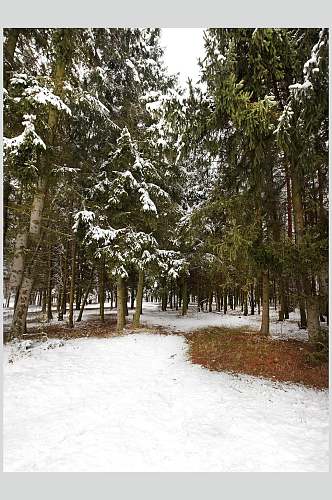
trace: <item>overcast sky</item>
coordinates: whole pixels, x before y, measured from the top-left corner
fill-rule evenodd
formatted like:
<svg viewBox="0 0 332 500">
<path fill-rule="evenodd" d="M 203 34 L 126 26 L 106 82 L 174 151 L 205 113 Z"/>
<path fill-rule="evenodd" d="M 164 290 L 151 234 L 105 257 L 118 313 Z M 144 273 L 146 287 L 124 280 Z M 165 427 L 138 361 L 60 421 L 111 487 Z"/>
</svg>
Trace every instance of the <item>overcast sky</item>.
<svg viewBox="0 0 332 500">
<path fill-rule="evenodd" d="M 169 69 L 169 73 L 180 73 L 179 78 L 181 86 L 185 87 L 188 77 L 192 78 L 194 83 L 195 83 L 199 76 L 199 68 L 197 62 L 197 58 L 202 58 L 204 54 L 203 29 L 199 28 L 161 28 L 161 44 L 165 49 L 164 59 Z"/>
</svg>

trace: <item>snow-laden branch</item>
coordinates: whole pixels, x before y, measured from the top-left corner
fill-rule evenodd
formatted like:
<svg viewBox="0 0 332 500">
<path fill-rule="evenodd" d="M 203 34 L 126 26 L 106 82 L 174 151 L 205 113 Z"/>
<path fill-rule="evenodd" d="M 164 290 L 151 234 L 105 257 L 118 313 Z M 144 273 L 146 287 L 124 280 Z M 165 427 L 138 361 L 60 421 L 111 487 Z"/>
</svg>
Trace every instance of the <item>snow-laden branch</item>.
<svg viewBox="0 0 332 500">
<path fill-rule="evenodd" d="M 23 132 L 19 135 L 13 138 L 3 138 L 4 150 L 5 154 L 17 155 L 22 148 L 31 145 L 37 148 L 39 147 L 46 150 L 46 146 L 44 142 L 39 135 L 35 131 L 34 121 L 36 120 L 36 116 L 27 114 L 22 117 L 24 118 L 22 124 L 24 128 Z"/>
</svg>

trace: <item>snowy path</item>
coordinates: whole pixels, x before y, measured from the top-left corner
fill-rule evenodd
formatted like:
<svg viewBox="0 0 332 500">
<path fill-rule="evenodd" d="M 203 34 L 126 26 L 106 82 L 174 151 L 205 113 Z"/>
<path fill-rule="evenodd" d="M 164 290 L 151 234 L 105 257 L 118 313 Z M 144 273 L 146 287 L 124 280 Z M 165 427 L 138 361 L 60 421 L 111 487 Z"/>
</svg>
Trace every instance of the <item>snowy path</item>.
<svg viewBox="0 0 332 500">
<path fill-rule="evenodd" d="M 214 373 L 188 362 L 186 358 L 186 345 L 184 337 L 137 334 L 110 339 L 77 339 L 66 342 L 64 346 L 48 350 L 41 347 L 32 349 L 30 357 L 20 358 L 9 364 L 8 359 L 13 348 L 9 345 L 5 346 L 4 418 L 4 471 L 328 471 L 328 391 L 317 391 L 298 386 L 275 383 L 247 376 L 237 377 L 221 373 Z"/>
</svg>

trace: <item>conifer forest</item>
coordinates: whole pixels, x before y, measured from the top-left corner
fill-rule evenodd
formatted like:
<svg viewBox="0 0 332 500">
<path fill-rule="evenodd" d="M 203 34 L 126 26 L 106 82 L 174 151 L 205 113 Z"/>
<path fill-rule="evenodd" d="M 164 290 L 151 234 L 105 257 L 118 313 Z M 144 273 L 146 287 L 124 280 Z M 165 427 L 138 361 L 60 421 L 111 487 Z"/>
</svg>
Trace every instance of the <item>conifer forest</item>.
<svg viewBox="0 0 332 500">
<path fill-rule="evenodd" d="M 204 53 L 199 59 L 199 81 L 188 80 L 184 88 L 165 63 L 160 28 L 4 28 L 3 38 L 3 289 L 4 349 L 9 361 L 5 377 L 5 467 L 9 470 L 159 470 L 271 470 L 314 471 L 327 469 L 328 300 L 328 178 L 329 30 L 324 28 L 213 28 L 204 30 Z M 39 415 L 53 411 L 51 392 L 60 409 L 69 412 L 68 393 L 81 420 L 63 420 L 56 414 L 57 433 Z M 28 404 L 37 399 L 39 437 L 31 429 L 35 416 Z M 27 433 L 26 447 L 18 447 L 16 431 L 23 426 Z M 60 437 L 67 436 L 67 449 L 77 457 L 71 462 L 60 444 Z M 95 418 L 78 400 L 91 397 Z M 303 420 L 295 414 L 301 398 Z M 218 393 L 228 406 L 224 416 Z M 81 424 L 82 442 L 74 433 Z M 22 400 L 10 400 L 21 390 Z M 19 378 L 30 369 L 26 383 Z M 247 407 L 253 405 L 254 419 Z"/>
</svg>

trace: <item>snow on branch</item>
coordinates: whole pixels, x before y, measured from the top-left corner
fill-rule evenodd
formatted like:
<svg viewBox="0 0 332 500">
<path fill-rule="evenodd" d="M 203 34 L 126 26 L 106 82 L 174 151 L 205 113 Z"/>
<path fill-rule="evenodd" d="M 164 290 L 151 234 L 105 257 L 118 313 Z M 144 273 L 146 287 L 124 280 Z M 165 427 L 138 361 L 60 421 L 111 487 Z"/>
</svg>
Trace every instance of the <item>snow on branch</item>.
<svg viewBox="0 0 332 500">
<path fill-rule="evenodd" d="M 157 209 L 154 203 L 151 199 L 147 190 L 142 187 L 141 187 L 137 190 L 140 194 L 140 203 L 141 201 L 143 211 L 149 212 L 153 212 L 157 215 Z"/>
<path fill-rule="evenodd" d="M 28 101 L 44 105 L 50 105 L 60 111 L 65 111 L 70 117 L 72 114 L 70 108 L 64 103 L 60 97 L 56 95 L 46 87 L 42 87 L 37 84 L 35 86 L 29 87 L 23 92 L 22 96 L 27 98 Z"/>
<path fill-rule="evenodd" d="M 139 82 L 140 82 L 140 78 L 139 76 L 136 68 L 132 61 L 130 59 L 126 59 L 125 62 L 127 66 L 131 69 L 133 73 L 134 81 Z"/>
<path fill-rule="evenodd" d="M 39 105 L 49 105 L 55 108 L 59 111 L 63 111 L 71 116 L 72 114 L 71 109 L 64 103 L 62 99 L 51 90 L 46 84 L 42 85 L 40 83 L 35 77 L 32 77 L 24 73 L 17 73 L 10 79 L 10 84 L 16 86 L 23 85 L 25 88 L 21 91 L 21 96 L 15 98 L 16 103 L 24 100 L 32 104 Z M 44 79 L 51 88 L 53 84 L 49 79 Z"/>
<path fill-rule="evenodd" d="M 312 49 L 311 53 L 311 57 L 305 62 L 303 69 L 304 79 L 303 83 L 296 83 L 289 86 L 290 91 L 292 95 L 296 98 L 300 98 L 305 95 L 312 90 L 313 86 L 312 80 L 315 74 L 319 73 L 319 67 L 321 59 L 320 53 L 323 48 L 327 45 L 328 37 L 328 29 L 325 28 L 320 31 L 319 35 L 319 39 Z"/>
<path fill-rule="evenodd" d="M 23 132 L 19 135 L 13 138 L 3 138 L 4 144 L 4 152 L 12 154 L 17 155 L 20 150 L 24 147 L 28 145 L 32 145 L 35 147 L 39 147 L 46 150 L 46 146 L 44 142 L 38 134 L 36 133 L 34 123 L 36 116 L 27 114 L 22 117 L 23 119 L 22 124 L 24 128 Z"/>
</svg>

